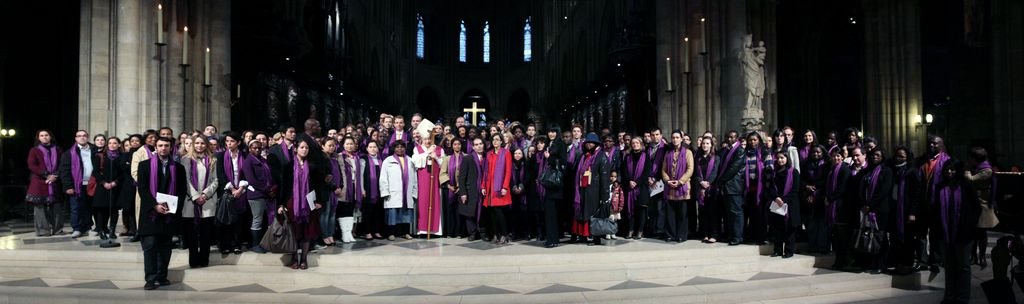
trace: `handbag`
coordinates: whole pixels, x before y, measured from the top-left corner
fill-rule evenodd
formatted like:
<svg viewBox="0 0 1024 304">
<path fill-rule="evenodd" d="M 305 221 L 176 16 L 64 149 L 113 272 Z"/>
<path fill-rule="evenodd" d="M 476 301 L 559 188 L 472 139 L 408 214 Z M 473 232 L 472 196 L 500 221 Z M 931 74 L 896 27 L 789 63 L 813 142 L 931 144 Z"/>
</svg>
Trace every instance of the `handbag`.
<svg viewBox="0 0 1024 304">
<path fill-rule="evenodd" d="M 617 223 L 613 221 L 608 217 L 597 217 L 596 214 L 603 208 L 608 208 L 610 204 L 609 200 L 601 203 L 592 215 L 591 214 L 590 221 L 590 234 L 594 236 L 613 235 L 617 233 Z"/>
<path fill-rule="evenodd" d="M 547 189 L 557 189 L 563 187 L 562 178 L 563 180 L 563 173 L 564 167 L 559 160 L 555 159 L 554 164 L 548 166 L 547 170 L 542 174 L 540 178 L 542 186 L 543 186 Z"/>
<path fill-rule="evenodd" d="M 236 203 L 236 199 L 230 195 L 231 194 L 226 192 L 221 195 L 218 201 L 218 205 L 216 207 L 216 211 L 215 218 L 217 224 L 226 226 L 231 225 L 238 221 L 239 217 L 237 213 L 233 210 L 232 205 Z"/>
<path fill-rule="evenodd" d="M 87 183 L 86 192 L 87 196 L 91 197 L 95 196 L 96 189 L 98 185 L 97 179 L 95 174 L 90 176 L 90 177 Z M 98 172 L 104 172 L 104 157 L 99 157 L 99 165 Z"/>
<path fill-rule="evenodd" d="M 275 221 L 269 226 L 267 231 L 260 243 L 260 246 L 273 253 L 294 253 L 297 249 L 295 238 L 291 230 L 291 226 L 288 221 L 287 217 L 283 215 L 277 215 Z"/>
<path fill-rule="evenodd" d="M 857 233 L 855 240 L 854 248 L 859 252 L 867 254 L 878 254 L 880 251 L 882 242 L 884 242 L 884 235 L 878 228 L 877 221 L 874 213 L 868 213 L 861 218 L 861 226 Z"/>
<path fill-rule="evenodd" d="M 980 205 L 980 215 L 977 227 L 980 228 L 990 229 L 993 228 L 999 224 L 999 220 L 994 209 L 991 208 L 991 204 L 982 202 Z"/>
</svg>

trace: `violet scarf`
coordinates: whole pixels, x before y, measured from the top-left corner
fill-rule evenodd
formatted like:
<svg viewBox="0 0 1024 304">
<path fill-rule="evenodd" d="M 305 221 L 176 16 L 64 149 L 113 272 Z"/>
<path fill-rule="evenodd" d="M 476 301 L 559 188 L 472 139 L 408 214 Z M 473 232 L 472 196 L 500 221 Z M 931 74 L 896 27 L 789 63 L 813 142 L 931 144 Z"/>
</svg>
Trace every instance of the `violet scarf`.
<svg viewBox="0 0 1024 304">
<path fill-rule="evenodd" d="M 242 178 L 241 168 L 237 177 L 237 179 L 234 173 L 234 165 L 232 159 L 232 154 L 230 150 L 226 150 L 224 154 L 224 162 L 223 166 L 225 174 L 234 188 L 238 188 L 240 182 Z M 238 167 L 240 168 L 244 167 L 244 160 L 245 158 L 240 155 L 235 155 L 238 160 Z"/>
<path fill-rule="evenodd" d="M 642 183 L 647 182 L 642 176 L 646 162 L 647 157 L 647 153 L 640 152 L 640 159 L 634 162 L 634 158 L 637 157 L 631 155 L 627 157 L 627 168 L 630 179 L 637 183 L 638 187 L 631 188 L 627 193 L 626 198 L 626 207 L 630 215 L 633 215 L 634 206 L 639 196 L 639 187 Z"/>
<path fill-rule="evenodd" d="M 580 191 L 581 179 L 586 171 L 590 169 L 600 152 L 600 148 L 598 146 L 592 153 L 582 155 L 583 158 L 576 171 L 574 189 L 575 187 L 574 202 L 574 208 L 576 215 L 580 214 L 581 196 L 581 189 Z M 595 178 L 600 178 L 594 176 L 595 172 L 591 172 L 591 185 Z"/>
<path fill-rule="evenodd" d="M 45 174 L 56 174 L 57 170 L 58 160 L 58 152 L 56 146 L 51 144 L 48 148 L 46 145 L 40 145 L 36 147 L 42 152 L 44 163 Z M 55 192 L 56 182 L 48 184 L 48 199 L 53 198 Z M 45 181 L 46 176 L 42 177 Z"/>
<path fill-rule="evenodd" d="M 538 152 L 535 156 L 535 159 L 538 167 L 537 171 L 536 182 L 535 180 L 537 194 L 539 199 L 538 201 L 542 202 L 546 195 L 546 189 L 541 182 L 541 178 L 545 172 L 547 167 L 546 164 L 546 158 L 542 152 Z"/>
<path fill-rule="evenodd" d="M 376 185 L 379 183 L 379 179 L 378 177 L 380 169 L 380 161 L 377 155 L 367 155 L 368 164 L 370 167 L 369 176 L 370 174 L 370 183 L 376 186 L 370 187 L 369 195 L 371 200 L 370 203 L 375 203 L 378 198 L 380 197 L 379 193 L 379 189 Z"/>
<path fill-rule="evenodd" d="M 149 188 L 151 195 L 155 198 L 157 194 L 158 176 L 158 163 L 160 162 L 159 158 L 155 156 L 149 159 L 150 163 L 149 183 Z M 170 182 L 168 185 L 168 195 L 176 195 L 176 173 L 177 171 L 171 160 L 168 160 L 168 169 L 170 177 Z M 154 222 L 157 214 L 154 209 L 150 214 L 150 220 Z M 171 217 L 167 217 L 166 223 L 170 223 L 172 219 Z M 197 212 L 196 218 L 198 221 L 199 215 Z M 175 212 L 175 210 L 171 210 L 171 212 Z"/>
<path fill-rule="evenodd" d="M 80 149 L 78 145 L 72 145 L 72 149 L 69 152 L 71 160 L 71 171 L 73 183 L 72 189 L 73 189 L 75 197 L 81 197 L 81 188 L 83 177 L 81 158 L 80 153 Z"/>
<path fill-rule="evenodd" d="M 459 170 L 460 165 L 461 167 L 462 153 L 460 152 L 454 152 L 449 158 L 448 165 L 449 181 L 449 185 L 456 187 L 459 186 L 457 182 Z M 451 204 L 455 204 L 457 196 L 457 193 L 452 191 L 448 191 L 448 199 Z"/>
<path fill-rule="evenodd" d="M 306 197 L 309 192 L 310 184 L 309 175 L 308 160 L 296 160 L 293 164 L 294 177 L 292 183 L 292 211 L 295 219 L 295 223 L 308 223 L 311 211 Z"/>
<path fill-rule="evenodd" d="M 478 174 L 478 178 L 477 183 L 478 187 L 482 187 L 484 183 L 484 178 L 486 166 L 486 154 L 484 154 L 482 158 L 481 155 L 476 152 L 472 153 L 473 157 L 477 170 Z M 471 202 L 477 205 L 476 212 L 476 221 L 478 225 L 481 217 L 481 209 L 482 197 L 480 197 L 477 202 Z"/>
<path fill-rule="evenodd" d="M 764 163 L 762 156 L 762 150 L 758 148 L 756 150 L 756 156 L 755 160 L 757 173 L 756 171 L 757 178 L 756 191 L 755 206 L 760 206 L 761 200 L 761 193 L 762 189 L 761 184 L 763 183 L 762 179 L 763 175 Z M 745 170 L 744 176 L 746 184 L 746 189 L 750 190 L 750 166 L 745 164 L 744 166 Z"/>
<path fill-rule="evenodd" d="M 831 174 L 830 175 L 831 179 L 829 181 L 828 190 L 826 193 L 826 200 L 829 194 L 833 194 L 838 191 L 838 184 L 839 176 L 843 164 L 844 163 L 840 162 L 835 164 Z M 828 211 L 827 222 L 830 226 L 835 223 L 837 216 L 837 206 L 836 201 L 829 201 Z"/>
<path fill-rule="evenodd" d="M 957 232 L 959 221 L 954 224 L 950 224 L 950 216 L 954 216 L 958 219 L 960 214 L 962 197 L 961 188 L 960 186 L 947 185 L 949 186 L 944 187 L 938 192 L 941 211 L 940 212 L 943 227 L 945 235 L 945 241 L 950 244 Z M 955 214 L 949 214 L 950 208 L 950 204 L 952 202 Z"/>
<path fill-rule="evenodd" d="M 707 177 L 710 176 L 715 166 L 715 159 L 714 155 L 707 155 L 708 160 L 709 158 L 707 166 L 703 171 L 698 168 L 698 173 L 703 181 L 707 181 Z M 702 187 L 697 196 L 697 201 L 699 206 L 704 206 L 705 198 L 707 190 Z"/>
<path fill-rule="evenodd" d="M 409 164 L 407 160 L 405 155 L 397 155 L 396 153 L 395 158 L 399 165 L 401 170 L 402 178 L 402 196 L 403 208 L 413 208 L 408 201 L 408 191 L 409 175 L 410 173 L 408 168 Z"/>
<path fill-rule="evenodd" d="M 336 159 L 332 157 L 328 157 L 328 162 L 331 170 L 332 186 L 337 186 L 341 185 L 342 174 L 338 163 Z M 338 199 L 336 194 L 333 190 L 331 191 L 327 191 L 328 200 L 331 204 L 331 208 L 337 208 Z M 346 180 L 348 179 L 347 173 L 345 176 Z M 347 164 L 346 162 L 346 167 L 348 167 Z"/>
</svg>

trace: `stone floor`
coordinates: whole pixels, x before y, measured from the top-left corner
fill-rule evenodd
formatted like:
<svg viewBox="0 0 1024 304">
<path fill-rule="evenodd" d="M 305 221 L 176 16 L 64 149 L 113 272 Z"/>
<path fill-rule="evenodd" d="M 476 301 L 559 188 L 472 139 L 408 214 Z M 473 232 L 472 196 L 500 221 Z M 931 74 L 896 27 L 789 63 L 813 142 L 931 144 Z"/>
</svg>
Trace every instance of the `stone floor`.
<svg viewBox="0 0 1024 304">
<path fill-rule="evenodd" d="M 922 273 L 905 276 L 874 275 L 831 271 L 820 267 L 831 264 L 831 257 L 802 255 L 787 260 L 766 257 L 768 247 L 712 245 L 691 241 L 681 244 L 668 244 L 656 239 L 608 241 L 606 246 L 565 245 L 548 250 L 536 242 L 520 242 L 500 247 L 482 242 L 468 243 L 460 239 L 405 240 L 390 242 L 385 240 L 363 241 L 313 252 L 309 271 L 295 271 L 283 266 L 290 257 L 274 254 L 212 255 L 210 268 L 188 269 L 186 251 L 174 250 L 171 268 L 172 285 L 153 291 L 143 291 L 141 247 L 122 238 L 120 248 L 101 249 L 95 236 L 73 239 L 67 236 L 35 238 L 30 223 L 8 222 L 0 224 L 0 303 L 184 302 L 207 303 L 299 303 L 378 303 L 642 303 L 936 303 L 942 299 L 943 274 Z M 985 303 L 980 283 L 993 277 L 990 269 L 974 268 L 972 302 Z M 1024 298 L 1018 289 L 1018 300 Z"/>
</svg>

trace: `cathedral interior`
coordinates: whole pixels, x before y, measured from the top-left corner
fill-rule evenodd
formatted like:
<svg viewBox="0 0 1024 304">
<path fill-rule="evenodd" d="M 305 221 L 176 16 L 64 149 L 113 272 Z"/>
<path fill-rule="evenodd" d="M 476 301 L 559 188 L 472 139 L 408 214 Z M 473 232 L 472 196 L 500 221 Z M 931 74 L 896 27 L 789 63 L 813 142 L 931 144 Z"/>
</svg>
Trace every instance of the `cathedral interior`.
<svg viewBox="0 0 1024 304">
<path fill-rule="evenodd" d="M 866 0 L 844 1 L 751 0 L 493 0 L 281 0 L 223 1 L 174 0 L 96 1 L 3 1 L 0 7 L 4 28 L 0 50 L 0 127 L 17 130 L 16 136 L 0 138 L 4 183 L 22 183 L 25 155 L 36 129 L 51 129 L 65 145 L 75 129 L 120 136 L 162 126 L 191 131 L 213 123 L 222 129 L 276 131 L 312 117 L 322 121 L 325 130 L 359 122 L 373 122 L 380 112 L 408 115 L 421 112 L 428 119 L 444 122 L 470 115 L 467 109 L 486 109 L 480 118 L 499 119 L 632 132 L 658 127 L 695 133 L 750 129 L 772 130 L 783 126 L 824 131 L 857 127 L 886 147 L 906 145 L 921 153 L 928 133 L 945 137 L 951 151 L 962 154 L 971 146 L 987 147 L 997 162 L 1008 168 L 1024 161 L 1024 126 L 1014 121 L 1024 113 L 1024 3 L 1013 0 Z M 751 106 L 751 78 L 759 89 Z M 756 61 L 754 73 L 745 60 Z"/>
</svg>

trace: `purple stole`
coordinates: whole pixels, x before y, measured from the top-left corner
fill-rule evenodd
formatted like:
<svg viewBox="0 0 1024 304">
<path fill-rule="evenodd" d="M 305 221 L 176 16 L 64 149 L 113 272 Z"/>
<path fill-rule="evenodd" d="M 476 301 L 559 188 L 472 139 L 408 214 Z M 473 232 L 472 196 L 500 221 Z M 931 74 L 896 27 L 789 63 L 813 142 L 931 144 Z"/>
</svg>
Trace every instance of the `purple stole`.
<svg viewBox="0 0 1024 304">
<path fill-rule="evenodd" d="M 702 180 L 706 181 L 706 179 L 711 173 L 715 165 L 715 158 L 713 154 L 708 156 L 709 159 L 707 167 L 703 170 L 700 170 L 699 165 L 699 160 L 698 162 L 698 166 L 697 170 Z M 699 206 L 704 206 L 704 203 L 707 189 L 701 187 L 696 199 Z"/>
<path fill-rule="evenodd" d="M 107 154 L 108 160 L 110 160 L 112 161 L 116 159 L 120 156 L 120 151 L 116 150 L 108 150 L 106 154 Z"/>
<path fill-rule="evenodd" d="M 828 194 L 835 193 L 838 189 L 838 181 L 841 170 L 843 163 L 841 162 L 836 164 L 835 164 L 831 174 L 830 173 L 831 180 L 829 181 L 828 190 L 826 191 L 826 195 Z M 834 224 L 837 217 L 837 205 L 835 201 L 830 201 L 828 207 L 827 222 L 830 226 Z"/>
<path fill-rule="evenodd" d="M 72 179 L 74 184 L 72 187 L 75 197 L 81 197 L 81 186 L 83 178 L 82 166 L 81 162 L 80 149 L 77 144 L 73 144 L 71 150 L 69 152 L 71 160 L 71 169 Z"/>
<path fill-rule="evenodd" d="M 404 131 L 403 130 L 402 137 L 400 138 L 396 138 L 396 136 L 397 132 L 393 132 L 389 135 L 389 139 L 384 149 L 388 152 L 390 152 L 390 148 L 392 144 L 398 140 L 403 140 L 407 145 L 407 146 L 411 144 L 409 138 L 409 133 Z"/>
<path fill-rule="evenodd" d="M 581 196 L 580 191 L 581 183 L 581 179 L 584 173 L 591 167 L 593 163 L 596 159 L 598 153 L 600 153 L 600 148 L 598 147 L 589 156 L 585 153 L 582 157 L 581 162 L 577 168 L 575 178 L 575 182 L 574 189 L 575 187 L 574 204 L 574 209 L 578 215 L 581 210 Z M 591 180 L 595 178 L 592 171 Z"/>
<path fill-rule="evenodd" d="M 581 149 L 581 143 L 577 142 L 570 145 L 569 155 L 569 159 L 571 163 L 573 160 L 574 162 L 577 151 Z"/>
<path fill-rule="evenodd" d="M 741 144 L 738 140 L 727 153 L 723 161 L 724 167 L 723 165 L 721 169 L 720 167 L 720 171 L 724 172 L 731 163 L 731 161 L 735 155 L 735 152 L 741 148 Z"/>
<path fill-rule="evenodd" d="M 409 179 L 408 160 L 404 159 L 407 157 L 404 155 L 398 155 L 394 155 L 396 160 L 399 164 L 401 168 L 402 180 L 402 196 L 403 208 L 411 209 L 412 207 L 408 201 L 408 183 Z"/>
<path fill-rule="evenodd" d="M 683 147 L 679 147 L 678 152 L 675 152 L 675 169 L 671 171 L 670 178 L 678 180 L 683 176 L 685 172 L 685 168 L 689 165 L 687 162 L 686 156 L 689 150 Z M 689 187 L 689 183 L 685 183 L 674 189 L 667 189 L 667 191 L 671 191 L 676 196 L 684 196 L 688 193 Z"/>
<path fill-rule="evenodd" d="M 605 152 L 608 160 L 610 164 L 612 162 L 613 158 L 618 151 L 618 147 L 617 146 L 613 146 L 611 150 Z"/>
<path fill-rule="evenodd" d="M 474 161 L 478 171 L 478 180 L 477 182 L 478 186 L 482 186 L 484 182 L 484 178 L 486 165 L 485 161 L 486 159 L 486 154 L 483 154 L 484 157 L 479 157 L 482 156 L 474 151 L 472 154 Z M 478 225 L 481 217 L 481 211 L 482 207 L 481 204 L 483 199 L 481 196 L 479 201 L 473 203 L 477 204 L 476 213 L 476 221 Z"/>
<path fill-rule="evenodd" d="M 639 160 L 634 163 L 634 158 L 631 154 L 627 158 L 627 173 L 631 179 L 639 185 L 648 181 L 641 180 L 645 163 L 646 165 L 647 153 L 642 152 L 638 153 L 641 155 Z M 629 190 L 626 195 L 626 206 L 629 214 L 633 215 L 634 206 L 639 194 L 639 190 L 635 187 Z"/>
<path fill-rule="evenodd" d="M 809 155 L 812 145 L 810 144 L 807 145 L 799 150 L 799 156 L 801 161 L 807 159 Z"/>
<path fill-rule="evenodd" d="M 284 155 L 286 162 L 290 162 L 292 161 L 292 157 L 290 147 L 289 147 L 287 142 L 282 140 L 282 142 L 278 145 L 281 150 L 282 150 L 282 154 Z"/>
<path fill-rule="evenodd" d="M 49 148 L 48 148 L 43 145 L 38 145 L 37 147 L 42 153 L 44 161 L 44 166 L 47 174 L 56 174 L 57 170 L 58 160 L 58 152 L 56 146 L 51 144 Z M 47 186 L 48 190 L 48 201 L 54 197 L 56 182 L 51 183 Z M 44 181 L 46 178 L 44 175 Z"/>
<path fill-rule="evenodd" d="M 944 235 L 946 243 L 950 243 L 955 236 L 959 225 L 959 223 L 951 225 L 949 221 L 950 216 L 959 216 L 961 208 L 962 194 L 961 187 L 958 185 L 955 186 L 951 184 L 938 191 L 940 206 L 940 214 L 945 235 Z M 949 215 L 950 203 L 952 203 L 956 214 Z M 954 187 L 956 189 L 950 189 Z"/>
<path fill-rule="evenodd" d="M 306 164 L 297 160 L 293 162 L 293 170 L 294 172 L 292 194 L 292 213 L 296 223 L 308 223 L 311 211 L 305 195 L 309 194 L 309 175 L 308 160 L 304 161 Z"/>
<path fill-rule="evenodd" d="M 511 180 L 513 186 L 518 185 L 524 185 L 522 191 L 526 192 L 525 191 L 525 163 L 526 165 L 525 158 L 517 168 L 517 164 L 513 161 L 512 170 L 513 168 L 512 182 Z M 526 193 L 519 194 L 519 203 L 525 208 L 527 204 Z"/>
<path fill-rule="evenodd" d="M 867 202 L 872 199 L 878 184 L 879 183 L 878 178 L 883 165 L 881 164 L 875 166 L 870 175 L 870 185 L 865 189 L 865 193 L 864 201 Z"/>
<path fill-rule="evenodd" d="M 506 172 L 504 170 L 504 166 L 505 156 L 509 154 L 508 150 L 503 148 L 495 149 L 495 153 L 497 157 L 495 164 L 491 191 L 494 196 L 501 197 L 500 191 L 504 185 L 503 184 Z"/>
<path fill-rule="evenodd" d="M 380 160 L 377 155 L 367 155 L 368 166 L 370 170 L 369 169 L 370 180 L 369 182 L 375 185 L 379 183 Z M 370 204 L 375 204 L 377 199 L 380 197 L 379 192 L 379 187 L 375 186 L 371 186 L 369 191 L 370 199 Z"/>
<path fill-rule="evenodd" d="M 661 172 L 660 163 L 659 165 L 659 160 L 662 160 L 661 157 L 663 154 L 663 149 L 666 142 L 662 141 L 655 145 L 650 152 L 650 156 L 652 159 L 652 168 L 651 173 L 657 175 L 653 172 Z"/>
<path fill-rule="evenodd" d="M 936 188 L 943 179 L 943 166 L 946 161 L 951 158 L 943 151 L 938 153 L 935 157 L 937 161 L 935 166 L 932 170 L 930 190 L 931 199 L 930 203 L 934 203 L 938 201 L 935 196 L 938 190 Z"/>
<path fill-rule="evenodd" d="M 342 153 L 342 159 L 345 164 L 346 168 L 344 175 L 346 176 L 347 195 L 350 199 L 354 199 L 354 201 L 357 205 L 357 207 L 361 208 L 363 198 L 362 189 L 362 169 L 359 163 L 359 159 L 358 155 L 349 155 L 345 153 Z M 354 176 L 350 176 L 348 172 L 351 172 L 347 159 L 352 159 L 355 170 Z"/>
<path fill-rule="evenodd" d="M 905 173 L 905 175 L 901 177 L 900 181 L 897 187 L 897 202 L 896 229 L 900 237 L 904 236 L 905 213 L 904 209 L 905 199 L 906 191 L 905 193 L 906 180 L 909 176 L 910 173 Z"/>
<path fill-rule="evenodd" d="M 197 165 L 199 161 L 198 159 L 193 159 L 191 166 L 192 172 L 190 179 L 191 185 L 201 193 L 208 186 L 209 178 L 213 170 L 211 170 L 210 165 L 209 157 L 203 157 L 204 166 L 206 174 L 201 188 L 198 182 L 198 167 Z M 200 205 L 193 200 L 194 212 L 194 222 L 198 223 L 202 215 L 201 213 L 202 209 L 201 205 Z"/>
<path fill-rule="evenodd" d="M 158 176 L 158 163 L 160 162 L 159 158 L 154 156 L 148 160 L 150 160 L 149 187 L 151 195 L 155 198 L 157 194 Z M 168 195 L 176 195 L 176 169 L 173 164 L 173 160 L 168 159 L 168 169 L 170 177 L 170 182 L 168 186 Z M 155 221 L 157 214 L 154 209 L 151 213 L 149 217 L 151 221 Z M 169 223 L 172 221 L 172 217 L 167 217 L 166 222 Z M 199 219 L 199 214 L 197 214 L 195 219 Z M 173 209 L 172 212 L 176 212 Z"/>
<path fill-rule="evenodd" d="M 540 199 L 539 201 L 543 201 L 546 194 L 546 189 L 541 182 L 540 178 L 546 170 L 546 159 L 544 156 L 543 152 L 540 152 L 535 155 L 535 159 L 538 165 L 537 174 L 536 186 L 536 190 L 537 194 Z"/>
<path fill-rule="evenodd" d="M 328 157 L 328 161 L 331 171 L 332 185 L 337 186 L 341 185 L 341 179 L 343 174 L 341 172 L 338 163 L 336 159 L 332 157 Z M 337 208 L 338 199 L 336 193 L 333 191 L 328 191 L 327 194 L 328 198 L 328 202 L 331 204 L 331 208 Z M 346 165 L 347 168 L 347 162 Z"/>
<path fill-rule="evenodd" d="M 762 189 L 761 184 L 763 184 L 763 171 L 764 165 L 762 157 L 762 151 L 760 148 L 756 148 L 756 158 L 755 160 L 757 168 L 756 169 L 757 178 L 756 193 L 755 202 L 755 206 L 760 206 L 761 200 L 761 193 Z M 748 192 L 750 187 L 750 167 L 746 163 L 746 155 L 744 155 L 744 165 L 745 171 L 744 175 L 745 179 L 745 186 Z"/>
<path fill-rule="evenodd" d="M 782 192 L 780 197 L 784 197 L 789 195 L 792 190 L 794 175 L 794 168 L 792 164 L 788 164 L 788 169 L 786 170 L 787 178 Z M 789 219 L 789 212 L 785 217 L 787 223 Z"/>
<path fill-rule="evenodd" d="M 457 179 L 459 167 L 461 166 L 462 154 L 461 152 L 454 152 L 449 158 L 448 166 L 449 180 L 449 184 L 458 188 L 460 185 L 457 184 Z M 456 192 L 448 191 L 448 199 L 450 204 L 456 204 L 457 197 Z M 451 178 L 454 174 L 455 178 Z"/>
</svg>

